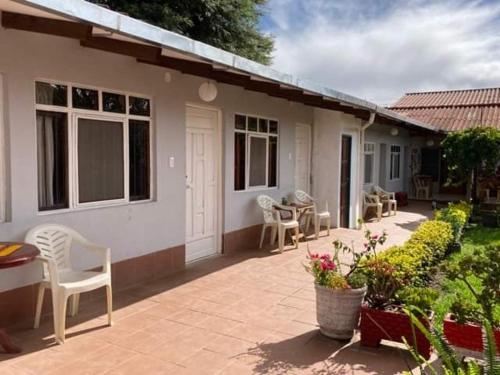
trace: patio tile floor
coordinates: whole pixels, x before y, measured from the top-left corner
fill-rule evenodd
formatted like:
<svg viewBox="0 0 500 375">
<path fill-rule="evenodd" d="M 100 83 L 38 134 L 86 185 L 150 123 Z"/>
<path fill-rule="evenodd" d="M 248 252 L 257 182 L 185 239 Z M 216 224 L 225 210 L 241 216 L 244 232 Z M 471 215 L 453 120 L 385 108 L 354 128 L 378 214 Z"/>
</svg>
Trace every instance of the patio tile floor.
<svg viewBox="0 0 500 375">
<path fill-rule="evenodd" d="M 303 264 L 307 248 L 315 252 L 331 250 L 331 243 L 335 237 L 359 247 L 363 244 L 362 232 L 348 229 L 331 230 L 331 236 L 301 243 L 298 250 L 288 248 L 283 254 L 265 249 L 228 256 L 221 256 L 196 263 L 171 277 L 140 285 L 115 293 L 115 326 L 106 327 L 105 300 L 82 301 L 79 316 L 68 319 L 67 342 L 63 345 L 54 345 L 51 317 L 45 316 L 39 329 L 14 332 L 11 337 L 25 349 L 20 355 L 0 355 L 0 371 L 1 375 L 20 374 L 285 374 L 392 374 L 408 369 L 407 362 L 411 363 L 409 354 L 398 347 L 385 345 L 375 350 L 359 346 L 358 335 L 350 342 L 340 342 L 323 337 L 318 330 L 315 317 L 315 300 L 312 277 L 304 271 Z M 419 224 L 431 215 L 429 203 L 413 203 L 409 208 L 379 222 L 371 222 L 366 225 L 374 232 L 389 231 L 388 246 L 403 242 Z"/>
</svg>

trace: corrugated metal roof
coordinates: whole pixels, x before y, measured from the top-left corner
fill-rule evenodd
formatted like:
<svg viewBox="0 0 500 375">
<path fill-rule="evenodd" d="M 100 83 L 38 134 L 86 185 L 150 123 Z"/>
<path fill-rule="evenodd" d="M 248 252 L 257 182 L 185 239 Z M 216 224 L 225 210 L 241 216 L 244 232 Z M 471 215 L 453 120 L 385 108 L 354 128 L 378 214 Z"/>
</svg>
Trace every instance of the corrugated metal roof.
<svg viewBox="0 0 500 375">
<path fill-rule="evenodd" d="M 370 102 L 338 91 L 330 87 L 286 74 L 269 67 L 228 52 L 146 23 L 141 21 L 82 0 L 15 0 L 15 2 L 44 11 L 57 14 L 57 16 L 89 23 L 96 27 L 150 44 L 203 60 L 207 63 L 220 65 L 251 76 L 280 84 L 293 89 L 299 89 L 305 93 L 318 95 L 325 99 L 373 113 L 393 121 L 400 122 L 410 127 L 415 127 L 433 131 L 435 130 L 433 126 L 401 115 Z M 0 4 L 9 3 L 5 0 L 0 0 Z"/>
<path fill-rule="evenodd" d="M 456 131 L 477 126 L 492 126 L 500 129 L 500 88 L 488 88 L 486 89 L 478 89 L 447 91 L 412 93 L 406 94 L 393 105 L 388 108 L 413 119 L 434 125 L 438 129 L 444 131 Z"/>
</svg>

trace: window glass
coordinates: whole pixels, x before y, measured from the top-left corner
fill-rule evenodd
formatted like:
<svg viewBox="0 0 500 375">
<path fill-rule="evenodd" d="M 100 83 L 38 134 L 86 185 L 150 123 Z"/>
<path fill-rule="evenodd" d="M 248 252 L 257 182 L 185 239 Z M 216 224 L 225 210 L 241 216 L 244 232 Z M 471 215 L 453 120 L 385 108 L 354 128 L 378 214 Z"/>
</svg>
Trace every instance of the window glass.
<svg viewBox="0 0 500 375">
<path fill-rule="evenodd" d="M 278 134 L 278 122 L 273 120 L 272 120 L 270 121 L 269 122 L 269 132 L 273 134 Z"/>
<path fill-rule="evenodd" d="M 257 118 L 253 117 L 248 117 L 248 131 L 252 131 L 256 132 L 258 130 L 257 123 Z"/>
<path fill-rule="evenodd" d="M 129 157 L 130 201 L 145 200 L 150 198 L 150 145 L 150 127 L 148 121 L 129 120 Z"/>
<path fill-rule="evenodd" d="M 145 98 L 130 96 L 129 99 L 129 114 L 133 115 L 146 116 L 150 116 L 150 100 Z"/>
<path fill-rule="evenodd" d="M 118 94 L 114 93 L 102 92 L 103 102 L 103 111 L 109 112 L 120 113 L 125 113 L 126 109 L 126 102 L 125 95 Z"/>
<path fill-rule="evenodd" d="M 266 174 L 267 172 L 266 167 L 267 159 L 266 161 L 267 151 L 267 139 L 265 138 L 250 136 L 250 143 L 249 145 L 250 149 L 249 164 L 249 187 L 266 186 Z"/>
<path fill-rule="evenodd" d="M 98 91 L 96 90 L 74 87 L 73 86 L 72 93 L 72 107 L 77 108 L 91 110 L 99 110 L 98 95 Z"/>
<path fill-rule="evenodd" d="M 38 203 L 40 211 L 67 208 L 69 200 L 68 196 L 68 138 L 67 115 L 62 113 L 42 111 L 36 111 L 37 133 L 37 155 L 38 177 Z"/>
<path fill-rule="evenodd" d="M 245 175 L 246 143 L 246 133 L 235 133 L 235 143 L 234 166 L 234 171 L 235 177 L 234 184 L 234 188 L 236 191 L 245 189 Z"/>
<path fill-rule="evenodd" d="M 43 82 L 36 82 L 36 103 L 38 104 L 60 106 L 67 107 L 67 86 L 63 85 L 47 83 Z"/>
<path fill-rule="evenodd" d="M 277 187 L 278 163 L 278 138 L 273 136 L 269 138 L 269 158 L 268 181 L 268 187 Z"/>
<path fill-rule="evenodd" d="M 246 130 L 246 117 L 247 116 L 237 115 L 235 117 L 235 129 L 242 130 Z"/>
<path fill-rule="evenodd" d="M 259 119 L 259 132 L 266 133 L 268 132 L 268 121 L 264 119 Z"/>
<path fill-rule="evenodd" d="M 365 184 L 373 183 L 373 169 L 374 155 L 369 153 L 364 155 L 364 164 L 365 168 L 364 181 Z"/>
<path fill-rule="evenodd" d="M 391 148 L 391 153 L 390 174 L 390 179 L 399 179 L 400 177 L 400 160 L 401 156 L 400 151 L 401 150 L 400 146 L 396 145 L 392 145 Z"/>
<path fill-rule="evenodd" d="M 123 132 L 123 122 L 118 122 L 101 120 L 85 119 L 78 119 L 78 140 L 77 144 L 78 162 L 78 176 L 79 202 L 82 203 L 102 201 L 124 198 L 124 167 Z"/>
</svg>

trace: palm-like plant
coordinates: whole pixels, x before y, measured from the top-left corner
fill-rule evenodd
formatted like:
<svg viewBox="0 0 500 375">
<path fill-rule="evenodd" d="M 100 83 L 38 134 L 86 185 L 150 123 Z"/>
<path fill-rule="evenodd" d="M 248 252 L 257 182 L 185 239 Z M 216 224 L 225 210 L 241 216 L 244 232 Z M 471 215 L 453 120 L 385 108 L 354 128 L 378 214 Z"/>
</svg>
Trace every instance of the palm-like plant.
<svg viewBox="0 0 500 375">
<path fill-rule="evenodd" d="M 500 358 L 498 357 L 493 328 L 488 320 L 483 321 L 483 338 L 484 342 L 483 361 L 485 363 L 480 365 L 477 361 L 463 361 L 458 354 L 448 343 L 444 337 L 443 333 L 434 327 L 427 329 L 412 311 L 417 309 L 405 309 L 405 311 L 410 317 L 414 327 L 420 330 L 432 344 L 442 362 L 442 369 L 439 371 L 419 354 L 406 342 L 404 342 L 419 366 L 418 369 L 422 375 L 437 375 L 440 373 L 447 375 L 500 375 Z M 415 374 L 410 370 L 406 375 Z M 420 311 L 419 316 L 424 316 Z"/>
</svg>

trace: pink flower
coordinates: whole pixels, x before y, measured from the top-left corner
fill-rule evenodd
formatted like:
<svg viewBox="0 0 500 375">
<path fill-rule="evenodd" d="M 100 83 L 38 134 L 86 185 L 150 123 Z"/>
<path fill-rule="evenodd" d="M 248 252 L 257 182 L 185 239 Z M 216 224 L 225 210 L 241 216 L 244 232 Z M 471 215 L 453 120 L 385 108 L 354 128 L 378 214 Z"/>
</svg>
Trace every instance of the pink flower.
<svg viewBox="0 0 500 375">
<path fill-rule="evenodd" d="M 331 258 L 329 254 L 324 254 L 319 258 L 322 260 L 330 260 Z"/>
<path fill-rule="evenodd" d="M 310 259 L 313 260 L 318 260 L 319 258 L 319 254 L 315 253 L 314 254 L 310 254 Z"/>
<path fill-rule="evenodd" d="M 377 240 L 379 236 L 377 235 L 373 235 L 372 238 L 373 240 Z"/>
</svg>

